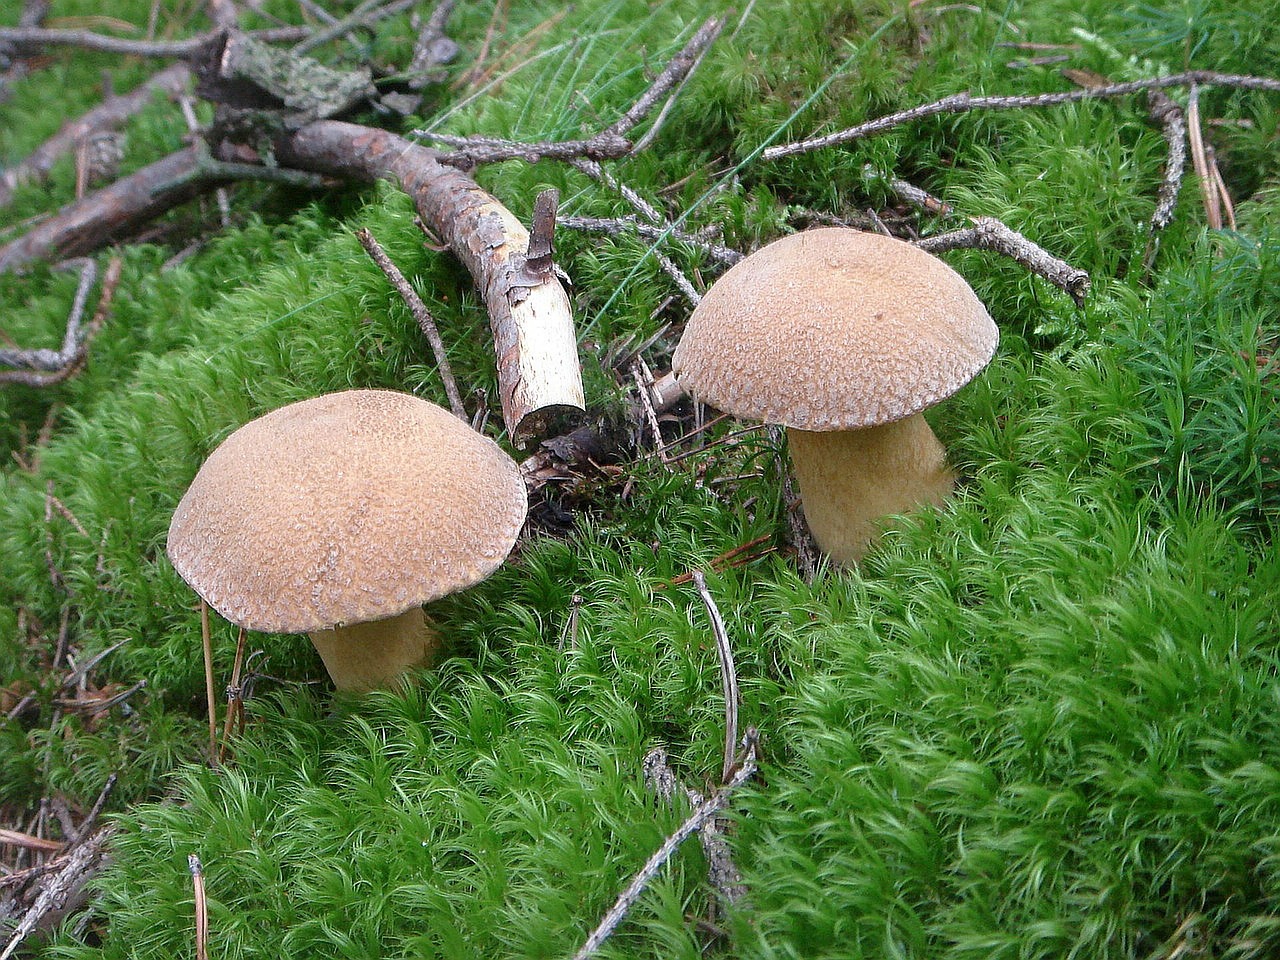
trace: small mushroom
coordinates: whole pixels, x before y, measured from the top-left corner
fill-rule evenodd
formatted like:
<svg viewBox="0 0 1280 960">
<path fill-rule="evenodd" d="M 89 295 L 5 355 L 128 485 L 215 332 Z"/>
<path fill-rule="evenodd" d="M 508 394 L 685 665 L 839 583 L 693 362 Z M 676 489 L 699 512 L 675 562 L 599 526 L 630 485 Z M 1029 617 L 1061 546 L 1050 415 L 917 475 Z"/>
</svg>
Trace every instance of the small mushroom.
<svg viewBox="0 0 1280 960">
<path fill-rule="evenodd" d="M 499 447 L 438 406 L 411 395 L 385 390 L 350 390 L 287 405 L 238 428 L 209 456 L 178 505 L 168 533 L 167 553 L 179 574 L 221 615 L 244 628 L 272 632 L 308 632 L 338 690 L 362 691 L 386 685 L 412 667 L 431 662 L 440 640 L 425 619 L 421 605 L 486 579 L 507 557 L 524 523 L 528 497 L 516 463 Z"/>
<path fill-rule="evenodd" d="M 901 240 L 845 228 L 822 228 L 791 235 L 767 245 L 732 267 L 712 286 L 692 314 L 672 359 L 678 383 L 697 399 L 739 417 L 782 424 L 788 428 L 789 449 L 809 526 L 820 548 L 838 563 L 857 563 L 874 539 L 883 517 L 944 500 L 955 483 L 942 446 L 919 412 L 956 392 L 989 362 L 998 344 L 998 328 L 966 282 L 942 261 Z"/>
</svg>

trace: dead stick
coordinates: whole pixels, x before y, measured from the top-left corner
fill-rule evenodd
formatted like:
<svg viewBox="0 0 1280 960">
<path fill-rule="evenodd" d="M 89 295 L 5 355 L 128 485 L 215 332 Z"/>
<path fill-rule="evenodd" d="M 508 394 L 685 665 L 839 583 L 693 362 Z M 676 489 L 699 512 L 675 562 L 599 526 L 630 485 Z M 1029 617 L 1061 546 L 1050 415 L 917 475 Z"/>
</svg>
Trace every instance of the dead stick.
<svg viewBox="0 0 1280 960">
<path fill-rule="evenodd" d="M 114 237 L 131 230 L 174 207 L 234 180 L 257 179 L 315 188 L 324 184 L 320 177 L 295 170 L 220 161 L 212 158 L 201 144 L 179 150 L 67 206 L 14 241 L 0 247 L 0 272 L 20 270 L 37 261 L 81 255 L 98 249 Z"/>
<path fill-rule="evenodd" d="M 218 764 L 217 745 L 217 730 L 214 682 L 213 658 L 208 604 L 201 598 L 200 610 L 202 641 L 205 673 L 209 736 L 209 764 L 216 768 Z"/>
<path fill-rule="evenodd" d="M 356 231 L 357 238 L 375 264 L 379 267 L 406 304 L 426 337 L 433 352 L 451 410 L 455 416 L 464 421 L 469 419 L 461 399 L 460 394 L 449 363 L 445 346 L 429 309 L 368 229 L 362 228 Z"/>
<path fill-rule="evenodd" d="M 575 332 L 568 297 L 557 277 L 533 278 L 525 268 L 530 233 L 510 211 L 463 172 L 439 161 L 440 154 L 384 130 L 328 120 L 309 124 L 278 144 L 278 155 L 283 162 L 299 168 L 366 180 L 393 177 L 411 198 L 425 223 L 442 238 L 473 275 L 488 310 L 494 341 L 504 421 L 512 438 L 520 444 L 545 431 L 555 414 L 585 409 Z"/>
<path fill-rule="evenodd" d="M 621 923 L 638 898 L 682 843 L 726 806 L 733 792 L 754 774 L 757 766 L 754 742 L 752 742 L 732 779 L 697 806 L 691 814 L 664 842 L 639 871 L 577 953 L 572 960 L 585 960 L 593 955 Z"/>
<path fill-rule="evenodd" d="M 42 888 L 35 901 L 19 922 L 0 956 L 0 960 L 9 960 L 27 938 L 44 923 L 51 926 L 82 902 L 85 896 L 84 887 L 101 865 L 104 857 L 106 844 L 114 832 L 114 825 L 108 825 L 95 832 L 68 855 L 59 859 L 56 870 L 43 871 Z"/>
<path fill-rule="evenodd" d="M 1029 270 L 1045 278 L 1069 294 L 1077 305 L 1083 305 L 1090 287 L 1089 275 L 1054 256 L 993 217 L 974 218 L 972 227 L 920 239 L 915 245 L 929 253 L 938 253 L 961 248 L 973 248 L 991 250 L 1010 257 Z"/>
<path fill-rule="evenodd" d="M 198 960 L 208 960 L 207 944 L 208 938 L 208 920 L 207 899 L 201 861 L 197 854 L 191 853 L 188 857 L 189 870 L 192 877 L 195 920 L 196 955 Z"/>
<path fill-rule="evenodd" d="M 0 176 L 0 206 L 9 205 L 16 189 L 22 184 L 44 181 L 58 159 L 73 152 L 78 144 L 92 134 L 115 129 L 150 103 L 157 92 L 171 98 L 183 92 L 191 81 L 191 71 L 186 63 L 180 62 L 168 67 L 126 94 L 111 96 L 78 118 L 66 123 L 30 155 L 6 169 Z"/>
<path fill-rule="evenodd" d="M 71 46 L 92 51 L 130 56 L 192 59 L 222 42 L 225 33 L 221 29 L 178 41 L 138 41 L 85 31 L 38 28 L 27 28 L 0 28 L 0 43 L 8 44 L 22 52 L 57 46 Z M 311 32 L 304 28 L 284 27 L 249 32 L 249 35 L 263 42 L 285 42 L 309 36 Z"/>
<path fill-rule="evenodd" d="M 621 158 L 637 149 L 625 136 L 649 114 L 660 99 L 683 84 L 724 27 L 724 19 L 712 18 L 706 21 L 632 105 L 612 124 L 589 138 L 569 141 L 526 143 L 491 137 L 462 137 L 435 133 L 428 130 L 416 130 L 413 135 L 427 137 L 453 147 L 471 162 L 479 164 L 515 159 L 535 163 L 543 159 L 570 160 L 584 158 L 595 160 Z M 665 108 L 642 141 L 646 144 L 651 141 L 666 114 Z"/>
<path fill-rule="evenodd" d="M 822 136 L 766 148 L 761 154 L 762 159 L 771 160 L 879 135 L 902 124 L 937 115 L 959 113 L 974 110 L 996 110 L 1051 106 L 1093 99 L 1117 97 L 1150 90 L 1187 86 L 1194 84 L 1274 92 L 1280 92 L 1280 79 L 1245 75 L 1222 74 L 1208 71 L 1188 71 L 1181 73 L 1122 83 L 1108 84 L 1069 91 L 1032 95 L 990 96 L 973 96 L 967 92 L 951 95 L 934 102 L 883 116 L 847 129 Z"/>
</svg>

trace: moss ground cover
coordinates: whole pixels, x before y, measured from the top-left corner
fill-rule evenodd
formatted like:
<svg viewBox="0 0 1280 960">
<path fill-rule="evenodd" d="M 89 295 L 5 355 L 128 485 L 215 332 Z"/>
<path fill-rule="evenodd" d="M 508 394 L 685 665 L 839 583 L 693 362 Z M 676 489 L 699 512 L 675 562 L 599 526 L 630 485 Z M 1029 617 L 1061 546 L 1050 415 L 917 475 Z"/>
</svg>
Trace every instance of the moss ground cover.
<svg viewBox="0 0 1280 960">
<path fill-rule="evenodd" d="M 956 220 L 996 216 L 1094 277 L 1084 309 L 1017 265 L 980 252 L 947 255 L 987 303 L 1003 334 L 996 360 L 971 386 L 929 414 L 962 479 L 954 501 L 895 528 L 857 571 L 822 570 L 806 583 L 785 550 L 709 576 L 738 656 L 743 720 L 762 732 L 762 771 L 734 801 L 731 845 L 748 893 L 710 929 L 695 924 L 712 899 L 701 851 L 688 844 L 604 948 L 606 956 L 939 957 L 1274 956 L 1280 948 L 1279 556 L 1272 540 L 1280 507 L 1280 258 L 1276 98 L 1206 87 L 1201 102 L 1239 221 L 1236 231 L 1207 231 L 1192 179 L 1148 272 L 1142 264 L 1166 146 L 1142 99 L 928 119 L 866 142 L 765 164 L 758 148 L 958 92 L 1031 93 L 1065 88 L 1057 65 L 1012 68 L 1020 43 L 1061 44 L 1071 66 L 1126 80 L 1189 67 L 1280 76 L 1274 6 L 1168 2 L 1129 10 L 1102 3 L 915 5 L 831 2 L 760 4 L 735 14 L 647 150 L 613 169 L 630 187 L 743 251 L 804 222 L 805 210 L 847 216 L 895 202 L 864 167 L 907 178 L 956 205 Z M 715 651 L 697 593 L 679 575 L 759 536 L 782 546 L 787 526 L 776 443 L 759 432 L 686 458 L 673 469 L 642 455 L 573 500 L 562 532 L 533 534 L 492 580 L 437 605 L 453 656 L 406 693 L 335 700 L 305 638 L 251 637 L 261 673 L 231 765 L 215 773 L 201 763 L 204 717 L 199 612 L 162 552 L 171 510 L 209 450 L 244 421 L 283 403 L 350 386 L 394 387 L 445 400 L 418 328 L 351 235 L 369 226 L 433 308 L 463 389 L 497 398 L 486 321 L 461 267 L 422 246 L 408 202 L 386 185 L 310 198 L 239 194 L 234 224 L 175 267 L 165 245 L 129 247 L 116 311 L 84 374 L 53 390 L 0 392 L 0 686 L 39 693 L 40 710 L 0 724 L 0 811 L 18 825 L 53 791 L 85 808 L 113 772 L 119 836 L 87 930 L 69 924 L 38 949 L 62 958 L 194 956 L 189 853 L 204 861 L 214 950 L 228 957 L 564 956 L 574 951 L 635 870 L 683 816 L 645 793 L 639 763 L 659 743 L 687 782 L 704 787 L 719 771 L 723 718 Z M 464 53 L 406 127 L 539 140 L 583 135 L 615 118 L 715 5 L 704 0 L 588 0 L 573 6 L 512 0 L 485 75 L 466 80 L 494 12 L 491 4 L 462 5 L 449 26 Z M 616 410 L 620 391 L 603 359 L 609 345 L 659 335 L 648 359 L 661 367 L 687 309 L 642 240 L 559 233 L 560 260 L 572 276 L 591 405 Z M 139 64 L 63 52 L 0 105 L 0 151 L 12 161 L 51 133 L 46 101 L 54 77 L 68 115 L 84 108 L 104 67 L 122 88 L 146 76 Z M 614 191 L 560 164 L 482 168 L 479 179 L 524 217 L 540 187 L 558 186 L 564 212 L 607 217 L 631 212 Z M 5 333 L 24 346 L 56 344 L 75 277 L 47 269 L 0 279 Z M 93 673 L 96 683 L 148 684 L 123 707 L 92 719 L 54 708 L 50 653 L 62 624 L 82 658 L 124 641 Z M 184 128 L 158 103 L 128 129 L 140 154 L 177 148 Z M 71 196 L 69 166 L 3 214 L 13 224 Z M 360 38 L 359 56 L 404 64 L 410 40 L 392 22 Z M 204 26 L 191 4 L 160 4 L 156 21 L 179 33 Z M 214 618 L 215 669 L 228 678 L 236 632 Z M 668 253 L 703 283 L 716 271 L 696 250 L 673 245 Z M 145 25 L 152 4 L 121 2 L 116 17 Z M 95 12 L 68 1 L 58 16 Z"/>
</svg>

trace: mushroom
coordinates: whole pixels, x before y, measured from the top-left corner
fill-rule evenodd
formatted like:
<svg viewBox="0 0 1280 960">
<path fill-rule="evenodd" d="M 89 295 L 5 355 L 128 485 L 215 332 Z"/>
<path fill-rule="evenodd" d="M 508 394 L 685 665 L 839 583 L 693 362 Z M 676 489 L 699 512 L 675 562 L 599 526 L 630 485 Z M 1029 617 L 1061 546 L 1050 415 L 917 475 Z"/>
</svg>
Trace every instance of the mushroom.
<svg viewBox="0 0 1280 960">
<path fill-rule="evenodd" d="M 421 605 L 483 580 L 505 560 L 522 528 L 527 508 L 526 488 L 515 462 L 495 444 L 440 407 L 412 395 L 384 390 L 347 390 L 284 406 L 237 429 L 212 453 L 177 506 L 168 532 L 167 553 L 177 571 L 221 616 L 248 629 L 287 633 L 308 632 L 338 690 L 362 691 L 384 685 L 435 656 L 441 641 L 425 619 Z"/>
<path fill-rule="evenodd" d="M 672 359 L 678 382 L 696 399 L 737 416 L 783 424 L 808 523 L 819 547 L 837 563 L 857 563 L 874 540 L 883 517 L 945 500 L 955 482 L 941 445 L 920 412 L 957 391 L 988 363 L 998 343 L 997 327 L 967 283 L 942 261 L 901 240 L 846 228 L 822 228 L 791 235 L 767 245 L 732 267 L 712 286 L 692 314 Z"/>
</svg>

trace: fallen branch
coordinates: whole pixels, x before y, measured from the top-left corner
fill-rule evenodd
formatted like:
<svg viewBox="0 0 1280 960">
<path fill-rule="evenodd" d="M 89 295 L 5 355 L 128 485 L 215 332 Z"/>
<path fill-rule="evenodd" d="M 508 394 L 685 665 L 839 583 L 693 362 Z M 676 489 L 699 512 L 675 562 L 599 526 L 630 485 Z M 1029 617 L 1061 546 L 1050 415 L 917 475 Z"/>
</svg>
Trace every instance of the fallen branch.
<svg viewBox="0 0 1280 960">
<path fill-rule="evenodd" d="M 919 248 L 933 254 L 963 248 L 990 250 L 1008 257 L 1067 292 L 1079 307 L 1083 305 L 1090 287 L 1089 273 L 1072 266 L 1049 253 L 997 219 L 988 217 L 973 218 L 972 227 L 920 239 L 914 242 Z"/>
<path fill-rule="evenodd" d="M 23 184 L 44 181 L 59 158 L 75 152 L 79 144 L 92 135 L 116 129 L 150 102 L 157 93 L 172 98 L 178 96 L 189 86 L 192 74 L 186 63 L 180 62 L 168 67 L 126 94 L 111 96 L 77 119 L 68 122 L 25 159 L 7 168 L 0 176 L 0 206 L 9 205 L 16 189 Z"/>
<path fill-rule="evenodd" d="M 91 31 L 16 27 L 12 28 L 0 28 L 0 44 L 6 44 L 19 53 L 29 53 L 55 46 L 69 46 L 97 52 L 134 56 L 191 60 L 199 57 L 220 44 L 225 36 L 225 31 L 216 30 L 177 41 L 158 41 L 134 40 L 95 33 Z M 281 27 L 249 32 L 251 37 L 266 43 L 296 41 L 311 35 L 307 28 Z"/>
<path fill-rule="evenodd" d="M 465 422 L 468 418 L 448 359 L 445 346 L 429 309 L 368 229 L 356 230 L 356 237 L 371 258 L 407 305 L 431 347 L 450 407 L 454 415 Z"/>
<path fill-rule="evenodd" d="M 631 908 L 665 864 L 684 841 L 727 806 L 734 791 L 754 775 L 757 768 L 755 733 L 749 730 L 743 759 L 732 779 L 696 806 L 688 818 L 669 836 L 638 872 L 576 954 L 573 960 L 585 960 L 593 955 L 623 921 Z"/>
<path fill-rule="evenodd" d="M 106 322 L 123 271 L 123 260 L 113 256 L 104 277 L 98 305 L 89 324 L 81 324 L 87 295 L 97 276 L 96 264 L 89 260 L 83 261 L 81 278 L 66 325 L 62 347 L 56 351 L 44 349 L 24 350 L 0 350 L 0 365 L 17 368 L 9 370 L 0 370 L 0 384 L 17 383 L 34 387 L 46 387 L 62 382 L 79 372 L 86 362 L 89 342 Z"/>
<path fill-rule="evenodd" d="M 772 160 L 876 136 L 903 124 L 932 116 L 979 110 L 1001 110 L 1051 106 L 1093 99 L 1118 97 L 1146 91 L 1195 85 L 1228 87 L 1269 92 L 1280 92 L 1280 79 L 1246 75 L 1223 74 L 1209 71 L 1188 71 L 1181 73 L 1135 81 L 1094 86 L 1074 90 L 1033 95 L 977 96 L 964 92 L 948 96 L 937 101 L 883 116 L 844 130 L 821 136 L 766 148 L 761 154 L 762 160 Z"/>
<path fill-rule="evenodd" d="M 723 18 L 708 19 L 627 111 L 611 125 L 587 139 L 529 144 L 498 138 L 478 136 L 453 136 L 425 130 L 414 131 L 415 136 L 426 137 L 454 148 L 460 158 L 473 165 L 517 159 L 533 164 L 543 159 L 566 160 L 585 158 L 594 160 L 617 159 L 634 152 L 640 145 L 632 143 L 627 136 L 652 110 L 660 99 L 682 86 L 724 27 Z M 641 143 L 650 143 L 666 113 L 665 108 Z"/>
<path fill-rule="evenodd" d="M 282 162 L 297 168 L 368 181 L 390 177 L 410 196 L 426 225 L 445 242 L 473 275 L 488 310 L 495 344 L 503 416 L 510 436 L 521 445 L 534 435 L 544 433 L 555 415 L 583 410 L 585 406 L 569 299 L 556 275 L 534 276 L 526 269 L 529 232 L 509 210 L 456 167 L 442 163 L 438 153 L 384 130 L 336 121 L 320 121 L 304 127 L 278 144 L 276 153 Z"/>
<path fill-rule="evenodd" d="M 0 272 L 20 270 L 36 262 L 83 255 L 105 246 L 113 237 L 128 233 L 165 212 L 225 184 L 240 180 L 254 179 L 317 188 L 325 182 L 314 175 L 254 164 L 229 162 L 213 158 L 202 143 L 178 151 L 68 205 L 20 237 L 0 247 Z"/>
</svg>

